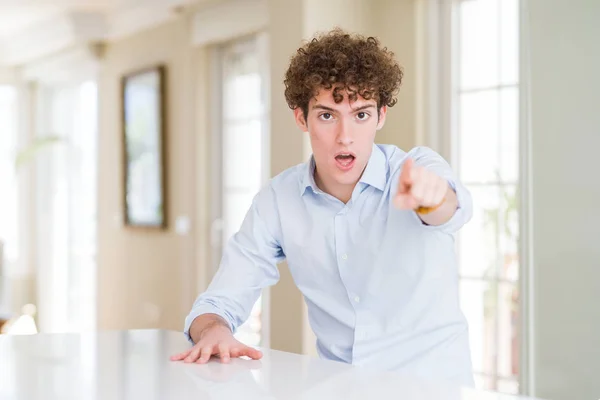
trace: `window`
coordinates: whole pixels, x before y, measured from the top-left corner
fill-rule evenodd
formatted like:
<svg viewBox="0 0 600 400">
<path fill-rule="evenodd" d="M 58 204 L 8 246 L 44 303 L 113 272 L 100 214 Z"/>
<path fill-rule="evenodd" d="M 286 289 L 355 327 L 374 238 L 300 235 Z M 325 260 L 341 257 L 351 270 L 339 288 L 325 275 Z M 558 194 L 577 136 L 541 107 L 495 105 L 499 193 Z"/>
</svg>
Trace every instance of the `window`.
<svg viewBox="0 0 600 400">
<path fill-rule="evenodd" d="M 38 303 L 40 331 L 56 332 L 90 330 L 95 327 L 96 194 L 97 114 L 97 89 L 95 81 L 88 81 L 80 84 L 53 86 L 42 86 L 38 93 L 38 137 L 55 137 L 58 141 L 54 146 L 39 154 L 36 177 L 36 219 L 38 239 Z"/>
<path fill-rule="evenodd" d="M 215 169 L 220 172 L 213 177 L 220 193 L 220 199 L 215 199 L 217 211 L 215 223 L 221 233 L 215 249 L 215 265 L 220 261 L 223 246 L 240 227 L 254 197 L 265 183 L 269 170 L 269 157 L 267 149 L 268 137 L 268 114 L 267 91 L 265 72 L 266 59 L 264 55 L 265 43 L 265 35 L 259 35 L 220 46 L 218 52 L 220 82 L 219 93 L 221 100 L 219 117 L 220 127 L 216 133 L 215 141 L 218 145 L 216 150 Z M 266 344 L 262 327 L 265 320 L 263 303 L 267 294 L 263 294 L 256 303 L 247 322 L 241 326 L 236 334 L 237 339 L 249 345 L 256 346 Z"/>
<path fill-rule="evenodd" d="M 452 144 L 453 160 L 460 178 L 473 194 L 474 216 L 458 236 L 461 305 L 469 323 L 472 356 L 477 387 L 511 393 L 518 393 L 519 363 L 519 256 L 518 252 L 519 218 L 518 212 L 519 170 L 519 109 L 518 54 L 519 0 L 464 0 L 454 2 L 452 31 L 453 67 L 452 98 L 453 120 Z"/>
<path fill-rule="evenodd" d="M 15 164 L 18 146 L 17 117 L 17 90 L 11 86 L 0 86 L 0 244 L 0 280 L 12 271 L 19 255 L 18 192 L 18 185 Z M 8 299 L 5 298 L 7 291 L 5 291 L 4 282 L 0 281 L 0 308 L 6 306 Z"/>
</svg>

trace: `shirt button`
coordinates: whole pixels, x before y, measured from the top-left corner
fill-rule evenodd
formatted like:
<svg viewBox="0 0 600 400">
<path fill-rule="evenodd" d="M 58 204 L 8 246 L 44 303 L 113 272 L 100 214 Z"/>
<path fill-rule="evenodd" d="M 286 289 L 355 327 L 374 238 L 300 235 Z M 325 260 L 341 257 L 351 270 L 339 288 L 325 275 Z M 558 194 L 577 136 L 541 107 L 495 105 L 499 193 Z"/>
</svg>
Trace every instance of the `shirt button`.
<svg viewBox="0 0 600 400">
<path fill-rule="evenodd" d="M 348 257 L 347 254 L 343 254 L 342 257 L 343 260 L 347 260 Z"/>
<path fill-rule="evenodd" d="M 354 299 L 355 302 L 358 303 L 360 302 L 360 298 L 359 296 L 355 296 Z"/>
</svg>

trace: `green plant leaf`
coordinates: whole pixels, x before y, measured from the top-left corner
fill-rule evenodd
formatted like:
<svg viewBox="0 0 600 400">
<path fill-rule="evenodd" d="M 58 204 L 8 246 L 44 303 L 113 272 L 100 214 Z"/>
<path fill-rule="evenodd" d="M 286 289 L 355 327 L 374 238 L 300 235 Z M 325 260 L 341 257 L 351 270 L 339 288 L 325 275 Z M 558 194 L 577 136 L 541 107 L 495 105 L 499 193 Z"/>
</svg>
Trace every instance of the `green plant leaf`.
<svg viewBox="0 0 600 400">
<path fill-rule="evenodd" d="M 35 139 L 30 145 L 18 152 L 17 156 L 15 160 L 15 170 L 17 171 L 25 165 L 30 161 L 41 151 L 54 145 L 62 143 L 64 139 L 58 136 L 46 136 L 39 138 Z"/>
</svg>

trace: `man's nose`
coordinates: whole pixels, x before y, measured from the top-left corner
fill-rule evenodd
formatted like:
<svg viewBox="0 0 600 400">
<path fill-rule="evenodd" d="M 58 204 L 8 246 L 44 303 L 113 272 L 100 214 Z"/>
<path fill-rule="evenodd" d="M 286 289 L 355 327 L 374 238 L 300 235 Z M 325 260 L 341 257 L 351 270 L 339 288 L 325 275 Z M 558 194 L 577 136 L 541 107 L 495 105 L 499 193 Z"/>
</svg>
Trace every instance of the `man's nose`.
<svg viewBox="0 0 600 400">
<path fill-rule="evenodd" d="M 347 123 L 342 120 L 338 125 L 337 138 L 337 143 L 342 145 L 347 146 L 353 143 L 353 135 L 350 128 L 348 123 Z"/>
</svg>

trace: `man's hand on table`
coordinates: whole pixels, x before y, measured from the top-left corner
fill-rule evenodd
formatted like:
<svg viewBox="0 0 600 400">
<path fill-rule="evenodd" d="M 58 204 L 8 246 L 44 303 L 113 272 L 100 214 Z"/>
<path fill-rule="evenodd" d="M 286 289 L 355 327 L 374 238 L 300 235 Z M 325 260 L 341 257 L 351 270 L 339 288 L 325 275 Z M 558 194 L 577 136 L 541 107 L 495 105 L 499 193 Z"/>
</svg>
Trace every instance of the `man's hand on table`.
<svg viewBox="0 0 600 400">
<path fill-rule="evenodd" d="M 235 339 L 227 323 L 220 317 L 214 314 L 206 314 L 198 317 L 194 320 L 190 328 L 190 335 L 195 344 L 192 348 L 181 353 L 171 357 L 172 361 L 183 361 L 187 363 L 198 363 L 203 364 L 207 362 L 212 355 L 220 357 L 222 363 L 228 363 L 231 357 L 235 358 L 245 356 L 257 360 L 261 358 L 262 354 L 260 351 L 247 346 Z"/>
</svg>

